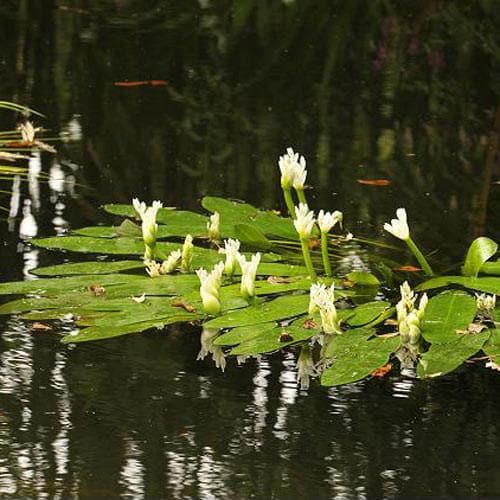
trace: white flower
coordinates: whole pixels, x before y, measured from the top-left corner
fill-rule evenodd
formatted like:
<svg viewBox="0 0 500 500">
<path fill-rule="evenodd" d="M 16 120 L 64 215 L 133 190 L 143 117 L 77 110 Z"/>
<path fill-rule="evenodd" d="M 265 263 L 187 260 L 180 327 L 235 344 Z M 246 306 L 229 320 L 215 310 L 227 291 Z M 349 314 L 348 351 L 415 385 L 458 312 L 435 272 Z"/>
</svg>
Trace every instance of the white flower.
<svg viewBox="0 0 500 500">
<path fill-rule="evenodd" d="M 194 248 L 193 243 L 193 238 L 189 233 L 185 238 L 182 249 L 181 260 L 181 272 L 185 273 L 191 271 L 191 266 Z"/>
<path fill-rule="evenodd" d="M 402 240 L 408 240 L 410 236 L 409 229 L 407 222 L 407 216 L 406 211 L 403 207 L 396 210 L 397 219 L 392 219 L 390 224 L 385 222 L 384 229 L 396 237 Z"/>
<path fill-rule="evenodd" d="M 423 319 L 428 302 L 428 297 L 426 293 L 424 293 L 420 299 L 418 308 L 417 312 L 419 320 L 420 322 Z"/>
<path fill-rule="evenodd" d="M 313 314 L 319 310 L 322 324 L 322 330 L 327 334 L 343 333 L 342 332 L 335 305 L 334 287 L 333 283 L 328 289 L 324 284 L 312 284 L 310 290 L 310 295 L 309 314 Z"/>
<path fill-rule="evenodd" d="M 311 315 L 318 311 L 322 304 L 326 302 L 334 302 L 334 283 L 328 288 L 323 284 L 312 284 L 310 288 L 310 293 L 309 314 Z"/>
<path fill-rule="evenodd" d="M 283 189 L 290 189 L 292 185 L 296 189 L 303 189 L 305 181 L 307 175 L 305 158 L 294 152 L 292 148 L 287 148 L 287 153 L 279 158 L 279 166 L 281 173 L 281 185 Z"/>
<path fill-rule="evenodd" d="M 262 255 L 258 253 L 253 255 L 250 261 L 247 261 L 244 255 L 238 254 L 237 258 L 241 268 L 242 273 L 240 290 L 242 295 L 247 299 L 253 298 L 255 295 L 255 282 L 257 270 Z"/>
<path fill-rule="evenodd" d="M 337 312 L 334 302 L 326 301 L 319 308 L 323 331 L 327 334 L 343 333 L 340 327 L 340 323 L 338 319 Z"/>
<path fill-rule="evenodd" d="M 132 201 L 133 206 L 136 211 L 139 215 L 141 219 L 142 220 L 147 208 L 147 206 L 145 202 L 141 202 L 138 198 L 134 198 Z"/>
<path fill-rule="evenodd" d="M 400 301 L 405 308 L 409 312 L 413 310 L 416 299 L 416 297 L 409 284 L 406 280 L 400 287 L 401 299 Z"/>
<path fill-rule="evenodd" d="M 204 310 L 209 314 L 215 315 L 219 313 L 221 308 L 219 297 L 219 291 L 221 284 L 224 263 L 220 262 L 214 266 L 213 270 L 209 273 L 203 268 L 198 269 L 196 272 L 200 281 L 200 293 Z"/>
<path fill-rule="evenodd" d="M 299 356 L 296 363 L 297 373 L 297 380 L 300 384 L 300 389 L 308 390 L 310 382 L 310 377 L 314 377 L 317 375 L 317 371 L 315 367 L 311 351 L 309 346 L 302 346 Z"/>
<path fill-rule="evenodd" d="M 35 129 L 31 121 L 26 121 L 25 123 L 21 123 L 18 127 L 21 133 L 22 141 L 25 142 L 29 143 L 33 143 L 35 138 L 35 132 L 40 129 Z"/>
<path fill-rule="evenodd" d="M 481 294 L 476 294 L 476 303 L 478 311 L 486 312 L 488 313 L 494 309 L 496 304 L 496 294 L 490 295 L 485 293 Z"/>
<path fill-rule="evenodd" d="M 420 299 L 418 308 L 415 307 L 416 297 L 406 280 L 400 288 L 401 294 L 401 299 L 396 305 L 398 328 L 401 339 L 401 348 L 398 357 L 405 364 L 406 355 L 409 360 L 415 360 L 420 351 L 422 338 L 421 333 L 421 325 L 428 302 L 428 296 L 424 293 Z"/>
<path fill-rule="evenodd" d="M 162 207 L 162 203 L 159 201 L 153 201 L 152 206 L 147 207 L 145 203 L 139 201 L 136 197 L 133 200 L 133 205 L 142 220 L 142 232 L 143 240 L 146 246 L 145 256 L 147 260 L 152 260 L 154 257 L 154 248 L 156 244 L 156 238 L 158 225 L 156 223 L 156 219 L 158 211 Z"/>
<path fill-rule="evenodd" d="M 299 235 L 301 239 L 308 239 L 311 235 L 312 230 L 314 226 L 315 221 L 314 216 L 314 212 L 309 210 L 308 205 L 300 202 L 299 207 L 295 207 L 296 219 L 293 221 L 295 228 Z"/>
<path fill-rule="evenodd" d="M 401 297 L 400 301 L 396 305 L 397 317 L 398 325 L 404 322 L 408 322 L 410 323 L 415 322 L 415 317 L 417 321 L 414 325 L 418 326 L 424 315 L 428 301 L 428 297 L 425 292 L 420 299 L 418 308 L 415 310 L 415 303 L 417 298 L 406 280 L 400 287 Z M 415 313 L 415 315 L 410 317 L 410 313 Z"/>
<path fill-rule="evenodd" d="M 207 224 L 208 236 L 211 241 L 219 241 L 221 236 L 220 231 L 220 215 L 218 212 L 214 212 L 210 217 L 210 221 Z"/>
<path fill-rule="evenodd" d="M 223 372 L 226 366 L 226 361 L 224 353 L 221 347 L 213 344 L 213 342 L 218 335 L 220 330 L 216 329 L 204 328 L 201 333 L 200 340 L 201 347 L 196 360 L 202 360 L 209 354 L 211 354 L 217 368 L 220 368 Z"/>
<path fill-rule="evenodd" d="M 326 233 L 330 231 L 337 223 L 342 223 L 343 217 L 343 213 L 339 211 L 334 211 L 333 213 L 327 212 L 320 210 L 317 220 L 318 220 L 318 224 L 322 233 Z"/>
<path fill-rule="evenodd" d="M 181 250 L 175 250 L 170 253 L 166 260 L 162 262 L 161 269 L 161 274 L 169 274 L 173 272 L 177 267 L 181 258 Z"/>
<path fill-rule="evenodd" d="M 278 162 L 281 173 L 281 184 L 282 188 L 286 189 L 290 189 L 293 183 L 295 176 L 295 166 L 297 162 L 299 154 L 294 152 L 292 148 L 287 148 L 287 153 L 284 155 L 279 157 L 279 162 Z"/>
<path fill-rule="evenodd" d="M 146 270 L 150 277 L 155 278 L 153 277 L 157 277 L 161 275 L 161 264 L 160 264 L 153 260 L 145 260 L 144 263 L 146 267 Z"/>
<path fill-rule="evenodd" d="M 299 162 L 296 162 L 295 167 L 295 171 L 293 181 L 293 187 L 297 190 L 303 190 L 305 182 L 307 176 L 306 163 L 305 158 L 301 155 Z"/>
<path fill-rule="evenodd" d="M 225 272 L 227 276 L 232 277 L 235 271 L 238 259 L 240 244 L 240 240 L 229 239 L 224 241 L 224 248 L 219 249 L 219 253 L 223 253 L 226 257 L 225 264 Z"/>
</svg>

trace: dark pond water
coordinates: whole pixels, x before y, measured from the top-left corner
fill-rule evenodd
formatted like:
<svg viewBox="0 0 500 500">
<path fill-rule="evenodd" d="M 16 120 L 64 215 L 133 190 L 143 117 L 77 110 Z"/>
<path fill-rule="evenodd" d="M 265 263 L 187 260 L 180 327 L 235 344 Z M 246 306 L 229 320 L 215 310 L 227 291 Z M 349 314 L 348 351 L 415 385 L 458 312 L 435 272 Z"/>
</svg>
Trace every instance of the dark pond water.
<svg viewBox="0 0 500 500">
<path fill-rule="evenodd" d="M 500 11 L 497 0 L 468 2 L 326 1 L 192 1 L 2 0 L 0 7 L 0 97 L 35 107 L 46 115 L 43 125 L 66 136 L 55 155 L 34 155 L 29 162 L 30 181 L 18 187 L 6 182 L 0 187 L 17 195 L 1 194 L 0 205 L 9 208 L 18 195 L 19 207 L 1 221 L 0 279 L 32 279 L 32 268 L 73 257 L 36 250 L 22 234 L 51 235 L 105 219 L 97 207 L 104 202 L 128 202 L 134 196 L 193 209 L 205 193 L 247 200 L 265 208 L 282 208 L 276 161 L 287 146 L 293 146 L 308 158 L 313 207 L 344 210 L 347 227 L 357 235 L 375 237 L 399 205 L 407 207 L 416 238 L 442 268 L 459 262 L 471 238 L 481 233 L 500 239 L 500 180 L 495 130 L 500 130 Z M 307 392 L 297 388 L 294 351 L 238 366 L 231 362 L 223 374 L 209 362 L 196 361 L 200 332 L 195 328 L 179 328 L 75 347 L 59 345 L 59 333 L 33 332 L 28 323 L 14 317 L 0 319 L 0 496 L 20 498 L 359 498 L 500 496 L 500 377 L 479 367 L 469 367 L 432 383 L 396 378 L 328 389 L 313 383 Z M 120 86 L 116 82 L 166 80 L 168 85 Z M 357 179 L 389 179 L 389 187 L 376 187 L 360 184 Z M 15 117 L 2 111 L 0 130 L 14 127 Z"/>
</svg>

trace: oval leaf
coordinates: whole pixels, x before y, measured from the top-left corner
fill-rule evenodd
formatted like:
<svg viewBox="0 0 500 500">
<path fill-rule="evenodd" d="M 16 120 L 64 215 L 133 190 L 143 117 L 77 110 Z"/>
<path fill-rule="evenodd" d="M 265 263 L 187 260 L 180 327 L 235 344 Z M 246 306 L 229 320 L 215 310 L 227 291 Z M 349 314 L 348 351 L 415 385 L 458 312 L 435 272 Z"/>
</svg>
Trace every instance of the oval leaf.
<svg viewBox="0 0 500 500">
<path fill-rule="evenodd" d="M 325 386 L 336 386 L 351 383 L 363 379 L 382 366 L 386 363 L 392 353 L 396 350 L 399 345 L 400 341 L 399 337 L 390 337 L 388 338 L 376 337 L 371 340 L 366 339 L 373 335 L 374 331 L 369 329 L 358 329 L 333 337 L 327 350 L 333 359 L 333 364 L 322 373 L 321 380 L 321 384 Z"/>
<path fill-rule="evenodd" d="M 476 313 L 476 302 L 473 297 L 464 292 L 458 291 L 446 291 L 430 299 L 424 314 L 422 330 L 422 334 L 425 339 L 433 344 L 441 344 L 456 341 L 461 337 L 457 330 L 466 330 L 468 326 L 473 320 Z"/>
<path fill-rule="evenodd" d="M 486 237 L 479 237 L 472 242 L 467 253 L 465 261 L 462 269 L 462 273 L 464 276 L 475 277 L 478 275 L 479 271 L 485 262 L 493 256 L 498 251 L 498 246 L 496 242 Z"/>
<path fill-rule="evenodd" d="M 454 370 L 480 350 L 489 337 L 489 332 L 486 331 L 479 334 L 469 335 L 462 335 L 459 339 L 449 343 L 443 344 L 433 344 L 427 352 L 422 355 L 417 367 L 417 376 L 420 378 L 425 378 L 441 376 Z"/>
</svg>

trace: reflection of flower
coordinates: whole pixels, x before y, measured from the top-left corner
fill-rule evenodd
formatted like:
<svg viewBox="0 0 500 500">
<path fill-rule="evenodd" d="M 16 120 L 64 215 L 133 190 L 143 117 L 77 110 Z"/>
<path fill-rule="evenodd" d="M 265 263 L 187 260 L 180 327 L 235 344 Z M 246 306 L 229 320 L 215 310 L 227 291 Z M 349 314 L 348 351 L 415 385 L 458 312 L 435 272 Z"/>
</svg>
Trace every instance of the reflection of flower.
<svg viewBox="0 0 500 500">
<path fill-rule="evenodd" d="M 240 244 L 240 240 L 229 239 L 224 241 L 225 248 L 219 249 L 219 253 L 223 253 L 226 257 L 224 270 L 227 276 L 232 277 L 235 271 L 239 253 Z"/>
<path fill-rule="evenodd" d="M 338 211 L 335 211 L 332 213 L 321 210 L 318 214 L 318 219 L 317 217 L 319 228 L 322 233 L 327 233 L 338 223 L 342 224 L 343 216 L 342 212 Z"/>
<path fill-rule="evenodd" d="M 297 369 L 297 380 L 300 384 L 300 389 L 308 390 L 310 382 L 310 377 L 313 377 L 317 375 L 317 371 L 314 363 L 310 347 L 304 344 L 301 349 L 296 365 Z"/>
<path fill-rule="evenodd" d="M 407 216 L 405 208 L 400 208 L 396 210 L 397 219 L 392 219 L 390 224 L 385 222 L 384 229 L 396 237 L 400 239 L 405 241 L 409 239 L 410 235 L 409 231 L 409 227 L 407 223 Z"/>
<path fill-rule="evenodd" d="M 213 270 L 209 273 L 203 268 L 197 270 L 196 273 L 200 281 L 200 293 L 204 310 L 209 314 L 214 315 L 220 313 L 221 305 L 219 299 L 219 290 L 221 285 L 222 275 L 224 268 L 224 262 L 220 262 L 214 266 Z"/>
<path fill-rule="evenodd" d="M 226 361 L 224 353 L 221 347 L 213 344 L 213 342 L 219 333 L 218 329 L 203 328 L 200 338 L 201 347 L 196 360 L 202 360 L 209 354 L 211 354 L 217 368 L 219 368 L 224 372 L 226 365 Z"/>
<path fill-rule="evenodd" d="M 219 241 L 221 236 L 220 229 L 220 215 L 218 212 L 214 212 L 210 217 L 210 221 L 207 224 L 208 236 L 211 241 Z"/>
<path fill-rule="evenodd" d="M 241 268 L 242 273 L 240 290 L 242 295 L 247 299 L 252 299 L 255 295 L 255 280 L 258 266 L 262 255 L 259 253 L 253 255 L 250 261 L 247 261 L 245 256 L 240 254 L 236 255 Z"/>
<path fill-rule="evenodd" d="M 293 221 L 295 228 L 299 235 L 301 239 L 308 239 L 311 235 L 312 230 L 315 222 L 314 217 L 314 212 L 309 210 L 307 204 L 301 203 L 295 209 L 296 219 Z"/>
</svg>

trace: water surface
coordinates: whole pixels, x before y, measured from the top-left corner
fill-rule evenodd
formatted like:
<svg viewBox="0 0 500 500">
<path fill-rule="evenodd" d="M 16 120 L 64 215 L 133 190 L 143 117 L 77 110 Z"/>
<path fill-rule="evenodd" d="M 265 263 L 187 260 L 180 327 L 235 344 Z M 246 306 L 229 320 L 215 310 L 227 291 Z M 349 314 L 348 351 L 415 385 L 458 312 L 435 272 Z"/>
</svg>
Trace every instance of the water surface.
<svg viewBox="0 0 500 500">
<path fill-rule="evenodd" d="M 2 280 L 32 278 L 33 267 L 75 258 L 68 254 L 50 254 L 32 247 L 25 233 L 47 236 L 106 219 L 98 207 L 104 202 L 128 202 L 134 196 L 194 210 L 205 193 L 243 199 L 266 208 L 282 209 L 276 157 L 291 145 L 308 158 L 313 207 L 344 210 L 347 228 L 361 236 L 382 236 L 380 228 L 400 205 L 408 209 L 416 238 L 442 268 L 459 262 L 471 238 L 482 233 L 500 240 L 498 157 L 487 153 L 499 114 L 499 12 L 494 0 L 462 3 L 421 2 L 415 9 L 402 2 L 292 2 L 186 2 L 152 1 L 81 2 L 6 0 L 0 6 L 2 98 L 28 104 L 47 115 L 42 125 L 67 135 L 57 155 L 32 155 L 30 182 L 3 186 L 18 193 L 18 208 L 1 224 L 0 269 Z M 93 498 L 250 498 L 370 498 L 412 496 L 500 496 L 499 459 L 500 381 L 496 374 L 474 365 L 436 381 L 420 382 L 408 377 L 368 381 L 330 390 L 313 383 L 308 391 L 298 390 L 293 351 L 237 366 L 232 360 L 224 374 L 207 361 L 196 361 L 200 332 L 194 327 L 179 327 L 87 345 L 61 346 L 58 338 L 71 324 L 52 332 L 32 331 L 30 323 L 13 317 L 1 318 L 0 370 L 0 494 L 6 497 Z M 116 82 L 165 79 L 168 85 L 123 87 Z M 358 179 L 389 179 L 389 187 L 376 187 L 359 184 Z M 14 127 L 15 118 L 2 112 L 1 129 Z M 0 202 L 9 209 L 13 198 L 6 193 Z"/>
</svg>

